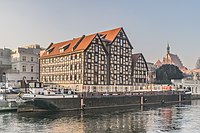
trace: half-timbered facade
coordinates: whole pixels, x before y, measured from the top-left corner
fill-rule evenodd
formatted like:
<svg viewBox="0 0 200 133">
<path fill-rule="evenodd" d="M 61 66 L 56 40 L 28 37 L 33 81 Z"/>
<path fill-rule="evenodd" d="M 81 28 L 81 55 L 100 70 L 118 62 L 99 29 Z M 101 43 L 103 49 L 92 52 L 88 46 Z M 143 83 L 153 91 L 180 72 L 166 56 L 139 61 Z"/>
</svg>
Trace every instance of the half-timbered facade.
<svg viewBox="0 0 200 133">
<path fill-rule="evenodd" d="M 103 40 L 109 54 L 108 56 L 110 57 L 108 59 L 109 69 L 108 73 L 109 77 L 109 84 L 112 85 L 132 85 L 131 73 L 132 59 L 131 61 L 132 50 L 133 48 L 128 39 L 123 29 L 124 28 L 118 28 L 112 30 L 99 33 L 101 36 L 102 40 Z"/>
<path fill-rule="evenodd" d="M 108 68 L 107 63 L 107 59 L 108 59 L 107 55 L 108 55 L 106 50 L 103 44 L 98 35 L 92 40 L 92 41 L 88 47 L 85 51 L 84 56 L 84 84 L 87 85 L 106 85 L 108 84 L 107 69 Z"/>
<path fill-rule="evenodd" d="M 84 91 L 84 90 L 88 92 L 97 90 L 98 91 L 108 91 L 130 91 L 133 86 L 133 82 L 137 80 L 133 78 L 132 69 L 133 62 L 132 57 L 132 50 L 133 48 L 126 35 L 123 28 L 115 28 L 117 29 L 110 30 L 89 35 L 80 37 L 75 39 L 59 43 L 54 44 L 52 43 L 46 50 L 41 57 L 40 74 L 40 78 L 42 82 L 49 83 L 53 83 L 66 88 L 73 88 Z"/>
<path fill-rule="evenodd" d="M 106 85 L 107 83 L 107 52 L 98 34 L 91 34 L 93 35 L 84 36 L 68 41 L 55 44 L 52 44 L 49 46 L 41 57 L 40 73 L 41 75 L 40 77 L 42 82 L 47 83 L 51 83 L 56 84 L 62 87 L 73 88 L 79 89 L 82 88 L 82 85 Z"/>
<path fill-rule="evenodd" d="M 132 54 L 132 73 L 133 85 L 136 90 L 141 89 L 143 89 L 143 86 L 144 88 L 147 82 L 147 77 L 148 67 L 146 61 L 144 57 L 141 53 L 137 54 Z"/>
</svg>

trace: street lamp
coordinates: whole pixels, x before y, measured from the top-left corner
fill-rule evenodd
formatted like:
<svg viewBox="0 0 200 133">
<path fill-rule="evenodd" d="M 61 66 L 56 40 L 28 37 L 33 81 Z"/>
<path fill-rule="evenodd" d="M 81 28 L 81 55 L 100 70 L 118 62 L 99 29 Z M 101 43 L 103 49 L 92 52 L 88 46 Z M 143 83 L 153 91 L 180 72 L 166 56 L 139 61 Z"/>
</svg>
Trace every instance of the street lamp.
<svg viewBox="0 0 200 133">
<path fill-rule="evenodd" d="M 2 74 L 2 79 L 3 85 L 2 86 L 4 90 L 5 88 L 4 94 L 4 98 L 6 101 L 6 76 L 5 72 L 3 73 Z"/>
</svg>

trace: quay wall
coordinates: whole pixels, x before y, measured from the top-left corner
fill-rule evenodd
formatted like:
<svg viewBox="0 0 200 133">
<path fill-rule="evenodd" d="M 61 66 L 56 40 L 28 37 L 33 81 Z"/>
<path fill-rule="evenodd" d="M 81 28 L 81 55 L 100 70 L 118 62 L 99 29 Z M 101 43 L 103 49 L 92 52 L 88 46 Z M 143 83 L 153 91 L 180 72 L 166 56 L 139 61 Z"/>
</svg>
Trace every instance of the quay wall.
<svg viewBox="0 0 200 133">
<path fill-rule="evenodd" d="M 66 98 L 68 99 L 60 98 L 56 98 L 42 99 L 38 98 L 34 100 L 34 104 L 37 105 L 37 108 L 49 110 L 76 110 L 80 109 L 80 104 L 81 106 L 80 99 L 81 98 Z"/>
<path fill-rule="evenodd" d="M 171 103 L 187 101 L 191 100 L 191 99 L 190 95 L 182 95 L 175 94 L 173 95 L 148 95 L 130 96 L 121 96 L 103 97 L 89 97 L 84 99 L 84 103 L 85 109 L 94 108 L 102 108 L 109 107 L 122 106 L 126 106 L 137 105 L 139 106 L 144 105 L 142 106 L 156 104 L 161 105 L 167 103 Z"/>
<path fill-rule="evenodd" d="M 85 98 L 83 99 L 84 103 L 85 109 L 90 108 L 101 108 L 110 107 L 121 106 L 136 105 L 140 105 L 141 101 L 141 100 L 140 96 L 107 96 L 105 97 L 91 97 Z"/>
</svg>

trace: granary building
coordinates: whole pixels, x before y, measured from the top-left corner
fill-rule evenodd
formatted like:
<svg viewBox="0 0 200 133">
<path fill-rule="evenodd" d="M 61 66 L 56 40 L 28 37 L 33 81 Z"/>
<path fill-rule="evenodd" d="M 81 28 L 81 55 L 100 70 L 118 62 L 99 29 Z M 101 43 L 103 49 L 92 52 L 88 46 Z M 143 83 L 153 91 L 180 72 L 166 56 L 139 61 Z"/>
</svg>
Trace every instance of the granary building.
<svg viewBox="0 0 200 133">
<path fill-rule="evenodd" d="M 84 35 L 81 37 L 66 41 L 58 43 L 52 43 L 45 51 L 40 58 L 40 80 L 45 83 L 50 84 L 55 84 L 60 87 L 77 89 L 75 90 L 80 91 L 96 91 L 98 88 L 98 91 L 124 91 L 122 90 L 130 91 L 133 86 L 132 59 L 132 52 L 133 48 L 127 36 L 122 27 L 114 29 L 89 35 Z"/>
</svg>

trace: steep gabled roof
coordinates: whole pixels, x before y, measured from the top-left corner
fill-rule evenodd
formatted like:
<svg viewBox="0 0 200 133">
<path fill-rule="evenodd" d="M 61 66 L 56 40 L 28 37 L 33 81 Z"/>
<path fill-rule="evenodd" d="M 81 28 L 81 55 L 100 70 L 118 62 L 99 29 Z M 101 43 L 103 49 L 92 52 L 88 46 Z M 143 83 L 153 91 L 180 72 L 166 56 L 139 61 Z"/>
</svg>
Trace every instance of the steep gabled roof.
<svg viewBox="0 0 200 133">
<path fill-rule="evenodd" d="M 174 64 L 179 67 L 183 66 L 183 65 L 180 59 L 177 55 L 173 54 L 169 53 L 171 54 L 169 54 Z"/>
<path fill-rule="evenodd" d="M 138 59 L 141 55 L 141 53 L 136 53 L 138 54 L 132 54 L 132 61 L 134 67 Z"/>
<path fill-rule="evenodd" d="M 118 28 L 106 31 L 100 32 L 99 31 L 99 35 L 103 38 L 103 40 L 111 42 L 113 42 L 117 36 L 120 31 L 122 31 L 126 37 L 128 42 L 129 42 L 130 47 L 133 49 L 133 47 L 130 42 L 122 27 L 121 27 L 119 28 Z"/>
<path fill-rule="evenodd" d="M 119 33 L 122 28 L 121 27 L 119 28 L 114 29 L 101 32 L 99 32 L 99 34 L 104 36 L 104 39 L 108 40 L 112 42 L 116 37 L 118 33 Z"/>
<path fill-rule="evenodd" d="M 48 47 L 41 57 L 42 58 L 53 56 L 64 54 L 71 53 L 69 52 L 84 50 L 88 47 L 91 42 L 96 36 L 100 37 L 100 38 L 110 42 L 113 42 L 120 31 L 124 29 L 120 27 L 121 28 L 116 28 L 114 29 L 101 32 L 85 36 L 84 34 L 82 37 L 81 37 L 66 41 L 58 43 L 52 44 Z M 65 48 L 61 53 L 60 50 L 65 47 L 66 49 Z M 49 49 L 53 49 L 52 51 L 48 52 Z M 66 46 L 68 47 L 66 48 L 65 46 Z"/>
<path fill-rule="evenodd" d="M 147 63 L 142 53 L 138 53 L 136 54 L 132 54 L 132 65 L 134 68 L 139 57 L 142 57 L 145 63 L 145 65 L 147 69 L 148 72 L 148 68 Z"/>
<path fill-rule="evenodd" d="M 183 65 L 180 59 L 177 55 L 169 53 L 163 58 L 163 64 L 172 64 L 178 67 L 182 67 Z"/>
<path fill-rule="evenodd" d="M 42 58 L 59 55 L 69 53 L 74 51 L 78 51 L 86 49 L 91 42 L 97 34 L 91 34 L 91 35 L 79 37 L 80 38 L 75 38 L 75 39 L 62 42 L 54 44 L 50 44 L 52 45 L 43 53 Z M 69 46 L 62 52 L 60 52 L 60 49 L 64 48 L 65 46 Z M 54 48 L 52 51 L 53 52 L 48 53 L 48 49 L 51 49 Z"/>
</svg>

